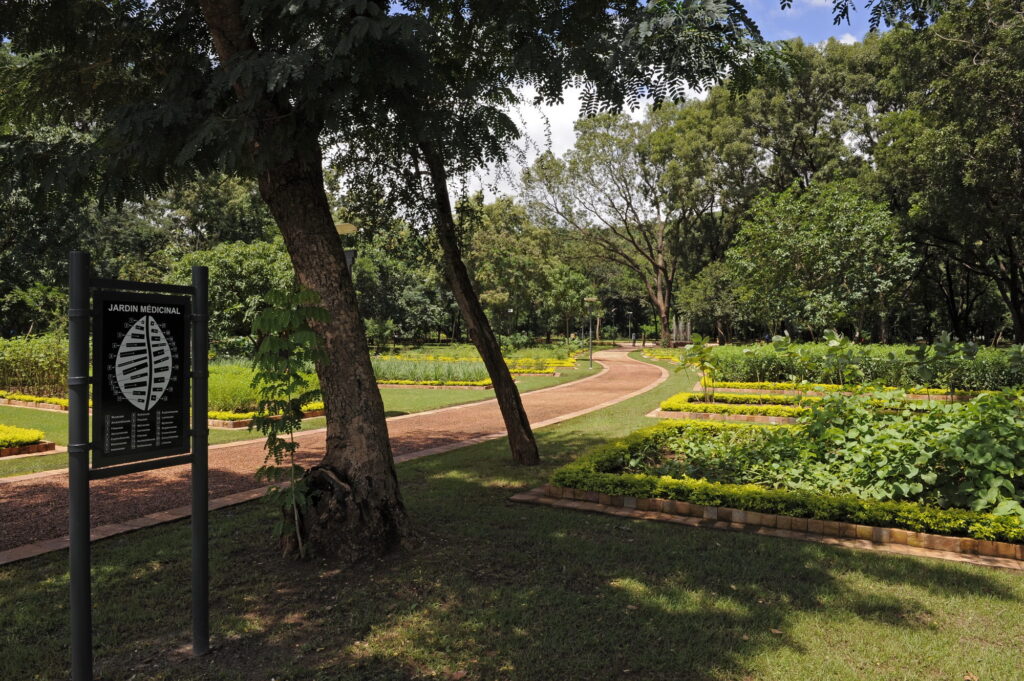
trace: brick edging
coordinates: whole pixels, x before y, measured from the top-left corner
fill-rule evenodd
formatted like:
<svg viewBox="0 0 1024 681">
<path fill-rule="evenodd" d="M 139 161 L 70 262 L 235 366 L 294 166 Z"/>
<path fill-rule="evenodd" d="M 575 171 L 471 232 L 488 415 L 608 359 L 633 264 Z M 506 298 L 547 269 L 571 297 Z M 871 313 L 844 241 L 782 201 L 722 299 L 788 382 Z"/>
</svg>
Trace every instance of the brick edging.
<svg viewBox="0 0 1024 681">
<path fill-rule="evenodd" d="M 10 457 L 28 455 L 46 452 L 52 452 L 56 450 L 55 442 L 45 441 L 35 443 L 7 448 L 0 448 L 0 458 L 5 457 Z"/>
<path fill-rule="evenodd" d="M 651 418 L 663 418 L 705 420 L 754 423 L 773 425 L 795 424 L 798 420 L 794 417 L 785 417 L 773 416 L 699 412 L 685 412 L 656 409 L 645 415 Z"/>
<path fill-rule="evenodd" d="M 919 556 L 926 556 L 990 566 L 1024 570 L 1024 545 L 931 534 L 900 529 L 869 526 L 850 523 L 754 512 L 724 507 L 703 506 L 680 501 L 617 496 L 549 485 L 512 496 L 513 501 L 545 504 L 647 519 L 661 520 L 717 529 L 745 530 L 762 534 Z"/>
</svg>

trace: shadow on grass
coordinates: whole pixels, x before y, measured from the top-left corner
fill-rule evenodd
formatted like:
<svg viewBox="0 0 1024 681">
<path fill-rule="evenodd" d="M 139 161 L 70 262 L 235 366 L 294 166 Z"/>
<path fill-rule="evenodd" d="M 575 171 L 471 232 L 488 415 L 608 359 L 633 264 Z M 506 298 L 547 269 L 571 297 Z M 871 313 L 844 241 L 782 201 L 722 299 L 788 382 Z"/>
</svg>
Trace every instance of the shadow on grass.
<svg viewBox="0 0 1024 681">
<path fill-rule="evenodd" d="M 870 678 L 952 678 L 968 640 L 982 640 L 977 651 L 1009 669 L 1016 649 L 997 638 L 1016 636 L 1006 623 L 1024 619 L 1021 584 L 1017 576 L 994 571 L 759 536 L 686 527 L 512 503 L 511 494 L 543 483 L 554 468 L 642 419 L 657 394 L 610 414 L 598 414 L 537 432 L 545 464 L 531 468 L 512 467 L 504 439 L 400 465 L 398 471 L 413 527 L 408 548 L 387 558 L 344 570 L 320 559 L 300 563 L 278 556 L 271 535 L 274 515 L 264 504 L 247 504 L 211 514 L 213 654 L 197 661 L 174 651 L 189 643 L 188 524 L 177 523 L 97 543 L 94 552 L 97 667 L 103 679 L 290 679 L 409 681 L 428 679 L 602 680 L 621 679 L 712 681 L 772 678 L 859 679 L 866 675 L 844 662 L 897 643 L 898 650 L 871 667 Z M 0 568 L 0 679 L 67 677 L 66 553 Z M 766 658 L 797 672 L 761 674 Z M 830 675 L 819 667 L 831 656 Z"/>
</svg>

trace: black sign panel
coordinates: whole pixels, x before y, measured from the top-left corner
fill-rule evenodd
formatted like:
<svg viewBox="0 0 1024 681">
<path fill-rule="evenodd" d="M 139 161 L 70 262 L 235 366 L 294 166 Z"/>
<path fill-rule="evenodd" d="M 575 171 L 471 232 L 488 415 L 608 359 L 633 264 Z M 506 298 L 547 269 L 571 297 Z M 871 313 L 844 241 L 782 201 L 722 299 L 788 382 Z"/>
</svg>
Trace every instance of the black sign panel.
<svg viewBox="0 0 1024 681">
<path fill-rule="evenodd" d="M 94 292 L 93 429 L 93 468 L 189 452 L 190 447 L 189 378 L 189 359 L 190 301 L 188 297 L 125 293 L 103 290 Z"/>
</svg>

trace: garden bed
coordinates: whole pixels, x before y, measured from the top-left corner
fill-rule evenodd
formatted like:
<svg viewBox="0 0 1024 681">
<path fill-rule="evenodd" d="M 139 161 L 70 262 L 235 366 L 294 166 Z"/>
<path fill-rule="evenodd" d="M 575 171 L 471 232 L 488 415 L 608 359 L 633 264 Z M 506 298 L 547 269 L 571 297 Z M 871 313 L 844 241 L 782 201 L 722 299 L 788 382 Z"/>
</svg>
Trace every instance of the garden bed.
<svg viewBox="0 0 1024 681">
<path fill-rule="evenodd" d="M 43 441 L 44 433 L 39 430 L 12 426 L 0 425 L 0 457 L 36 453 L 55 449 L 55 443 Z"/>
<path fill-rule="evenodd" d="M 56 447 L 55 443 L 43 440 L 35 443 L 16 446 L 4 447 L 0 447 L 0 458 L 50 453 L 55 451 Z"/>
<path fill-rule="evenodd" d="M 645 415 L 650 418 L 671 419 L 704 420 L 715 421 L 772 425 L 783 425 L 794 424 L 798 421 L 795 417 L 773 416 L 750 414 L 722 413 L 711 413 L 695 411 L 678 411 L 657 409 Z"/>
<path fill-rule="evenodd" d="M 601 495 L 684 502 L 701 507 L 718 507 L 751 513 L 882 528 L 986 542 L 1024 543 L 1024 523 L 1018 506 L 988 495 L 987 487 L 964 497 L 978 475 L 992 482 L 986 470 L 958 470 L 958 459 L 977 445 L 978 430 L 986 421 L 972 421 L 963 426 L 967 437 L 957 451 L 958 435 L 933 423 L 910 423 L 922 432 L 934 433 L 934 441 L 903 445 L 905 452 L 893 449 L 885 434 L 899 415 L 883 414 L 876 425 L 852 429 L 864 436 L 844 433 L 845 441 L 835 441 L 836 428 L 820 428 L 814 422 L 793 426 L 764 426 L 703 421 L 668 420 L 604 446 L 555 471 L 550 481 L 553 486 Z M 1000 457 L 1019 453 L 983 443 L 983 453 L 1002 464 Z M 950 551 L 979 552 L 978 544 L 967 541 Z M 876 449 L 893 460 L 881 464 L 876 461 Z M 1011 476 L 1005 484 L 1021 482 Z"/>
</svg>

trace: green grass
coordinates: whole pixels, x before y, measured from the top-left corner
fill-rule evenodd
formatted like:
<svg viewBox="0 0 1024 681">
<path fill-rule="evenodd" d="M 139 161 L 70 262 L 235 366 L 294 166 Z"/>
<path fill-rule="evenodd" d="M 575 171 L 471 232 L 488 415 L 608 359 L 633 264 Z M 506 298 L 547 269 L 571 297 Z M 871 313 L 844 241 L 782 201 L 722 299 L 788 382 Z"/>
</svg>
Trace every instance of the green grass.
<svg viewBox="0 0 1024 681">
<path fill-rule="evenodd" d="M 493 390 L 413 388 L 383 388 L 381 392 L 387 416 L 395 416 L 494 398 Z M 43 430 L 45 439 L 67 446 L 67 412 L 61 412 L 0 405 L 0 423 Z M 0 459 L 0 478 L 63 468 L 67 466 L 67 453 L 56 453 L 49 455 L 8 460 Z M 600 366 L 591 370 L 582 365 L 578 369 L 562 371 L 562 376 L 527 376 L 517 379 L 517 385 L 522 393 L 584 378 L 600 371 Z M 244 428 L 230 430 L 210 429 L 210 445 L 252 439 L 260 437 Z M 326 418 L 318 417 L 304 421 L 305 429 L 323 428 L 326 424 Z"/>
<path fill-rule="evenodd" d="M 399 465 L 399 475 L 414 531 L 406 550 L 387 559 L 343 571 L 326 561 L 295 562 L 280 557 L 268 529 L 272 513 L 260 502 L 211 513 L 213 655 L 197 660 L 177 651 L 189 642 L 189 559 L 188 522 L 175 523 L 95 543 L 93 554 L 97 675 L 104 679 L 191 680 L 233 679 L 418 681 L 427 679 L 528 680 L 846 681 L 958 681 L 971 674 L 987 681 L 1020 679 L 1019 651 L 1024 641 L 1024 577 L 1016 573 L 783 540 L 510 503 L 510 494 L 542 483 L 554 469 L 587 447 L 645 424 L 644 414 L 685 385 L 676 374 L 666 385 L 620 405 L 538 431 L 544 465 L 532 468 L 513 467 L 503 439 Z M 60 679 L 67 675 L 66 553 L 57 553 L 0 568 L 0 679 Z"/>
</svg>

